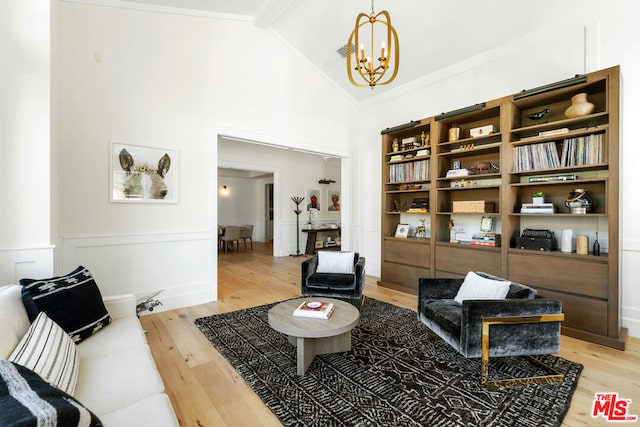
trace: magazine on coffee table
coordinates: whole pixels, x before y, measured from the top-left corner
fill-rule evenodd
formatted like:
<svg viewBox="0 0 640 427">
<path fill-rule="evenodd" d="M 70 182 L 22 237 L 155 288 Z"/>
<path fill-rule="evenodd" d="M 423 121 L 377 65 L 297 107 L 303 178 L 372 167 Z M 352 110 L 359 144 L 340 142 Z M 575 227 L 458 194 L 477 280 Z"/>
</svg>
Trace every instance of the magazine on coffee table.
<svg viewBox="0 0 640 427">
<path fill-rule="evenodd" d="M 297 307 L 293 314 L 295 316 L 307 317 L 324 319 L 328 319 L 331 315 L 333 313 L 334 307 L 333 303 L 329 303 L 316 301 L 305 301 Z"/>
</svg>

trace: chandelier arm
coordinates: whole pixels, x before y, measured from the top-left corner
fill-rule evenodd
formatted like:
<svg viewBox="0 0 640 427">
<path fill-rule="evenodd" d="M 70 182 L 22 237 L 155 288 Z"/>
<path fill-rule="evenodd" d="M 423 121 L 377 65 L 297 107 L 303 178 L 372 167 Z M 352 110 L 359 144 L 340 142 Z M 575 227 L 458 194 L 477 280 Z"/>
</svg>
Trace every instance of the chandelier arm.
<svg viewBox="0 0 640 427">
<path fill-rule="evenodd" d="M 393 73 L 390 78 L 385 82 L 379 84 L 381 85 L 385 85 L 390 83 L 394 80 L 397 75 L 399 67 L 400 45 L 399 47 L 397 32 L 393 27 L 390 27 L 393 36 L 394 42 L 395 40 L 394 46 L 396 46 L 396 51 L 394 57 Z M 389 55 L 391 57 L 391 51 Z"/>
<path fill-rule="evenodd" d="M 388 28 L 387 33 L 387 53 L 383 57 L 382 61 L 384 62 L 385 68 L 388 68 L 389 61 L 391 57 L 393 46 L 398 46 L 397 39 L 397 35 L 395 40 L 395 44 L 392 44 L 392 33 L 395 33 L 395 29 L 391 24 L 391 19 L 389 14 L 385 9 L 378 14 L 388 18 L 385 24 Z"/>
<path fill-rule="evenodd" d="M 371 78 L 370 71 L 367 66 L 365 51 L 359 47 L 359 32 L 360 28 L 369 23 L 370 16 L 364 13 L 360 13 L 356 19 L 356 27 L 352 32 L 347 44 L 348 52 L 351 47 L 351 40 L 355 37 L 354 43 L 355 55 L 355 69 L 361 77 L 368 84 L 359 84 L 353 79 L 350 59 L 351 59 L 349 54 L 348 58 L 347 66 L 349 78 L 352 84 L 360 87 L 371 86 Z"/>
<path fill-rule="evenodd" d="M 356 20 L 356 28 L 352 32 L 349 38 L 347 45 L 347 70 L 349 79 L 352 84 L 358 87 L 364 87 L 369 85 L 367 84 L 361 84 L 355 81 L 352 71 L 353 69 L 357 70 L 361 77 L 365 80 L 367 80 L 361 71 L 361 66 L 359 61 L 360 55 L 359 57 L 358 36 L 358 22 L 361 15 L 367 16 L 361 13 Z M 352 69 L 351 56 L 351 46 L 353 45 L 355 49 L 354 55 L 356 63 L 356 67 Z M 352 41 L 355 35 L 354 45 Z"/>
</svg>

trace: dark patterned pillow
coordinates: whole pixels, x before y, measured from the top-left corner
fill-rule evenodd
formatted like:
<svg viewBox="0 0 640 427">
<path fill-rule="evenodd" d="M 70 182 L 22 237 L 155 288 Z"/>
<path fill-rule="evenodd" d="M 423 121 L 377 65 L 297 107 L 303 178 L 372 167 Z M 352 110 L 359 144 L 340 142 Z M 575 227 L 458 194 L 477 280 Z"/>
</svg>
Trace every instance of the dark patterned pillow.
<svg viewBox="0 0 640 427">
<path fill-rule="evenodd" d="M 0 426 L 34 427 L 39 426 L 54 426 L 69 427 L 82 426 L 99 427 L 103 425 L 96 415 L 90 411 L 71 396 L 44 381 L 38 374 L 18 364 L 4 360 L 0 360 Z"/>
<path fill-rule="evenodd" d="M 111 322 L 111 318 L 104 304 L 98 287 L 89 271 L 80 265 L 76 270 L 64 276 L 40 280 L 30 279 L 21 279 L 23 301 L 31 322 L 35 319 L 39 312 L 44 312 L 78 343 L 87 338 Z"/>
</svg>

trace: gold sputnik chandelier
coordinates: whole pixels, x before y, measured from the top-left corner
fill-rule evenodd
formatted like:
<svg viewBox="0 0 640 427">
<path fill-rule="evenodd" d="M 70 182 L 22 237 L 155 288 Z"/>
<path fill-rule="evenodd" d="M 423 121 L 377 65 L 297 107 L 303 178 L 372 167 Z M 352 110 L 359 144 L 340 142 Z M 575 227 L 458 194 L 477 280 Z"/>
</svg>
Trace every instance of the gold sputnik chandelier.
<svg viewBox="0 0 640 427">
<path fill-rule="evenodd" d="M 361 87 L 368 86 L 372 89 L 377 85 L 383 85 L 391 83 L 397 75 L 399 63 L 399 47 L 397 33 L 392 25 L 389 13 L 385 9 L 377 14 L 374 11 L 374 1 L 371 0 L 371 14 L 360 13 L 357 17 L 354 29 L 351 33 L 347 44 L 347 70 L 349 79 L 353 85 Z M 370 23 L 369 56 L 365 52 L 365 37 L 369 34 L 360 34 L 365 32 L 364 27 Z M 380 42 L 380 55 L 374 64 L 375 52 L 375 45 Z M 393 74 L 386 80 L 382 80 L 391 66 Z M 382 34 L 376 38 L 375 29 L 381 29 Z M 365 83 L 355 81 L 358 74 Z M 355 53 L 354 58 L 355 65 L 352 65 L 352 53 Z"/>
</svg>

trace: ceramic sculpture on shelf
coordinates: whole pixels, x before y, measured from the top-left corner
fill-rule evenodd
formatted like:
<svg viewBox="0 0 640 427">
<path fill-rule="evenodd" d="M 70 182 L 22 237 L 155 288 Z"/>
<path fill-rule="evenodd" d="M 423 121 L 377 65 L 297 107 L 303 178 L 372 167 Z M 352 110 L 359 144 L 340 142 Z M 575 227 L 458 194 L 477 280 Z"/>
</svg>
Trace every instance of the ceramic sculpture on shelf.
<svg viewBox="0 0 640 427">
<path fill-rule="evenodd" d="M 591 211 L 594 205 L 594 202 L 587 189 L 575 189 L 565 198 L 565 206 L 570 209 L 571 214 L 585 214 Z"/>
<path fill-rule="evenodd" d="M 571 106 L 566 109 L 564 113 L 567 118 L 573 118 L 585 116 L 590 114 L 594 111 L 595 105 L 587 100 L 587 93 L 578 93 L 571 98 Z"/>
</svg>

